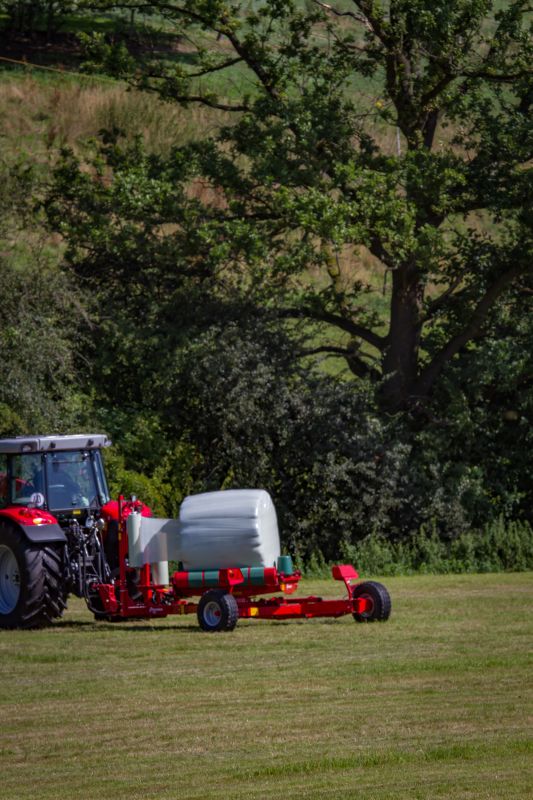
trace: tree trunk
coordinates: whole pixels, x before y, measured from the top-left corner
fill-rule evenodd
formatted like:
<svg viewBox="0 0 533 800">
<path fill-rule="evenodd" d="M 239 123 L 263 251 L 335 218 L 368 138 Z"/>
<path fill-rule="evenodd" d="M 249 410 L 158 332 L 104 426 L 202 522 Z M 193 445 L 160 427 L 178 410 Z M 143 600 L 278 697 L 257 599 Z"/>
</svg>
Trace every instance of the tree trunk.
<svg viewBox="0 0 533 800">
<path fill-rule="evenodd" d="M 384 381 L 381 390 L 381 404 L 386 411 L 397 411 L 406 406 L 417 377 L 420 340 L 420 318 L 423 296 L 423 286 L 417 269 L 413 266 L 403 266 L 393 271 L 390 323 L 387 348 L 384 352 L 382 367 Z"/>
</svg>

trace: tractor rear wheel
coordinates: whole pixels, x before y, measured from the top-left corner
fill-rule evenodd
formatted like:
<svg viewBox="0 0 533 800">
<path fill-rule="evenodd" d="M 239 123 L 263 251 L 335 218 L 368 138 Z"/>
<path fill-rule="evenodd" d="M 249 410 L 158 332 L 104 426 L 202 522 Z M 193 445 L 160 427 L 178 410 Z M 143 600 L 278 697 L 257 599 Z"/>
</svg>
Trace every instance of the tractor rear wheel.
<svg viewBox="0 0 533 800">
<path fill-rule="evenodd" d="M 33 628 L 49 624 L 53 619 L 61 616 L 66 606 L 67 593 L 64 577 L 64 547 L 55 543 L 36 545 L 29 542 L 21 531 L 13 526 L 0 523 L 0 628 Z"/>
<path fill-rule="evenodd" d="M 234 629 L 237 623 L 239 615 L 237 601 L 233 595 L 222 590 L 211 590 L 202 595 L 198 605 L 197 615 L 199 624 L 203 631 L 211 632 L 230 631 Z"/>
<path fill-rule="evenodd" d="M 385 621 L 389 618 L 391 611 L 391 598 L 386 588 L 380 583 L 372 581 L 368 581 L 363 583 L 358 584 L 353 587 L 352 596 L 354 599 L 359 598 L 363 598 L 367 601 L 368 609 L 362 612 L 354 612 L 353 616 L 356 622 L 364 622 Z"/>
</svg>

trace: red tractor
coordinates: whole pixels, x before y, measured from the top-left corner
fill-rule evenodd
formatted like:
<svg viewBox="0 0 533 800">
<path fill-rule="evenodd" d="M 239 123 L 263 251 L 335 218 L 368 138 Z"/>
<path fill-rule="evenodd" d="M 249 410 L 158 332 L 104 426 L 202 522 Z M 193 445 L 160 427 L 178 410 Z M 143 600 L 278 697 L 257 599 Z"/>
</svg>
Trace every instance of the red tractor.
<svg viewBox="0 0 533 800">
<path fill-rule="evenodd" d="M 359 575 L 348 565 L 332 567 L 333 578 L 344 582 L 348 595 L 342 599 L 302 598 L 292 597 L 302 574 L 293 568 L 290 556 L 279 554 L 279 539 L 274 507 L 267 493 L 261 490 L 238 490 L 191 496 L 184 501 L 179 520 L 156 519 L 147 506 L 135 499 L 110 500 L 101 453 L 111 442 L 102 434 L 27 436 L 0 440 L 0 627 L 39 627 L 62 615 L 70 592 L 84 599 L 97 620 L 118 621 L 134 618 L 152 618 L 196 612 L 201 629 L 212 632 L 233 630 L 239 618 L 285 619 L 290 618 L 337 617 L 350 613 L 358 622 L 383 621 L 390 616 L 391 602 L 386 588 L 377 582 L 353 583 Z M 169 576 L 168 559 L 179 567 Z"/>
</svg>

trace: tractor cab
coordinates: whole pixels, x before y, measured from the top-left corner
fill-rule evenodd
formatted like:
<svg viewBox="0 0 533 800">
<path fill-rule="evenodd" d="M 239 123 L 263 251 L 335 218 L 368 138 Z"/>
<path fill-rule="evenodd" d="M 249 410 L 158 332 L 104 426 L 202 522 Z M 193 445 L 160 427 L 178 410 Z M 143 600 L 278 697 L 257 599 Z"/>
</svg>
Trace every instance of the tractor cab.
<svg viewBox="0 0 533 800">
<path fill-rule="evenodd" d="M 110 500 L 101 457 L 101 449 L 111 444 L 105 435 L 91 435 L 31 437 L 18 437 L 0 440 L 0 508 L 13 507 L 28 507 L 50 512 L 58 519 L 75 516 L 84 516 L 101 508 Z"/>
</svg>

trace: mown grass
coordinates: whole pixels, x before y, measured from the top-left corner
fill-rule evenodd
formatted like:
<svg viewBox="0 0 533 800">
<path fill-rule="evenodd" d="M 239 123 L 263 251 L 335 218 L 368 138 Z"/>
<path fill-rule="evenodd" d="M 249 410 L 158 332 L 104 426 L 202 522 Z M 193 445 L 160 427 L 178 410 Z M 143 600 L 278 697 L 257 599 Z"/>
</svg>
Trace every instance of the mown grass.
<svg viewBox="0 0 533 800">
<path fill-rule="evenodd" d="M 0 653 L 2 728 L 0 759 L 3 800 L 64 797 L 73 800 L 109 796 L 126 800 L 210 800 L 216 798 L 372 798 L 527 798 L 531 787 L 531 651 L 533 589 L 531 574 L 387 578 L 393 599 L 393 616 L 383 625 L 355 625 L 351 619 L 277 623 L 241 621 L 232 635 L 201 634 L 193 617 L 112 625 L 94 623 L 80 601 L 72 602 L 64 620 L 50 629 L 34 632 L 0 631 Z M 339 595 L 341 585 L 324 581 L 305 584 L 303 591 Z"/>
</svg>

